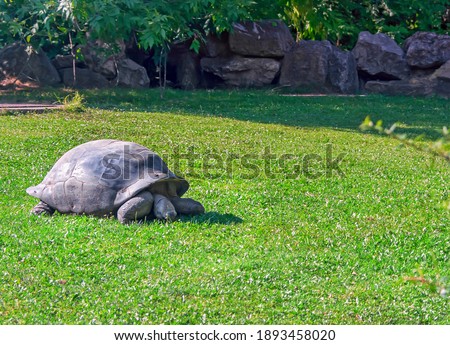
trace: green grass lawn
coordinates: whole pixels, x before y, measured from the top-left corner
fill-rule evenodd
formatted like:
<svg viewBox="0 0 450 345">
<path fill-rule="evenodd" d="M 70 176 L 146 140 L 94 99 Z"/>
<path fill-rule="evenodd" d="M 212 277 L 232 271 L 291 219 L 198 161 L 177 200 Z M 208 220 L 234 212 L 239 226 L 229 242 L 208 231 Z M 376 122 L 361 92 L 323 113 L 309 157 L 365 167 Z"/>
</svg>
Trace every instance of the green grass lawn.
<svg viewBox="0 0 450 345">
<path fill-rule="evenodd" d="M 443 205 L 449 198 L 450 168 L 445 161 L 409 147 L 400 147 L 398 141 L 372 133 L 360 132 L 358 127 L 367 115 L 384 121 L 385 125 L 400 122 L 398 131 L 411 135 L 426 134 L 425 140 L 436 140 L 442 127 L 450 124 L 449 101 L 443 99 L 369 96 L 365 97 L 288 97 L 264 91 L 205 91 L 187 92 L 168 90 L 164 99 L 159 99 L 159 90 L 111 90 L 82 92 L 87 105 L 83 111 L 55 111 L 38 114 L 3 114 L 0 120 L 0 324 L 450 324 L 450 299 L 439 295 L 439 288 L 450 285 L 450 213 Z M 185 176 L 192 186 L 186 195 L 202 202 L 207 210 L 206 214 L 169 223 L 155 221 L 143 224 L 121 225 L 117 220 L 78 216 L 34 217 L 28 212 L 38 201 L 25 193 L 25 189 L 40 182 L 58 158 L 69 149 L 84 142 L 102 138 L 113 138 L 138 142 L 165 156 L 170 167 Z M 1 95 L 1 101 L 48 100 L 63 99 L 65 92 L 48 90 Z M 421 278 L 429 283 L 408 281 Z"/>
</svg>

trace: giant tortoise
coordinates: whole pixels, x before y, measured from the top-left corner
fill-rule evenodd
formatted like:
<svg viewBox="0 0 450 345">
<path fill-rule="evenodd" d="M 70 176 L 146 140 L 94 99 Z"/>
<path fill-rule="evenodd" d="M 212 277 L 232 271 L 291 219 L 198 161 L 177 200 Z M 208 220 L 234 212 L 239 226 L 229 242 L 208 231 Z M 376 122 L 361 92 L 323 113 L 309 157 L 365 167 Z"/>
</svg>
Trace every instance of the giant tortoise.
<svg viewBox="0 0 450 345">
<path fill-rule="evenodd" d="M 33 209 L 31 213 L 52 215 L 55 210 L 65 214 L 82 214 L 100 216 L 115 215 L 122 224 L 150 217 L 155 217 L 162 220 L 173 220 L 179 214 L 194 215 L 204 213 L 204 207 L 198 201 L 180 197 L 189 189 L 189 183 L 169 170 L 166 164 L 158 155 L 147 148 L 136 143 L 113 140 L 97 140 L 82 144 L 66 152 L 55 164 L 40 184 L 26 190 L 28 194 L 41 200 Z"/>
</svg>

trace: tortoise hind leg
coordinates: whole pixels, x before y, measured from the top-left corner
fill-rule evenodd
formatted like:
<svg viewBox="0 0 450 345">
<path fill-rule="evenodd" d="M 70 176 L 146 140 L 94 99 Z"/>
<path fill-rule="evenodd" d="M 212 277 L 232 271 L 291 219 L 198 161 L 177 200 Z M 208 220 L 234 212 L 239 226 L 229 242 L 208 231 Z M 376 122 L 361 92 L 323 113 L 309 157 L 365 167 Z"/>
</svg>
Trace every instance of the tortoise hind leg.
<svg viewBox="0 0 450 345">
<path fill-rule="evenodd" d="M 32 214 L 39 215 L 45 215 L 52 216 L 55 211 L 55 209 L 50 206 L 46 203 L 42 201 L 40 201 L 31 211 Z"/>
<path fill-rule="evenodd" d="M 140 193 L 126 202 L 118 209 L 117 213 L 117 217 L 119 221 L 123 224 L 125 224 L 142 219 L 149 215 L 151 211 L 153 204 L 154 199 L 152 193 L 145 191 Z"/>
</svg>

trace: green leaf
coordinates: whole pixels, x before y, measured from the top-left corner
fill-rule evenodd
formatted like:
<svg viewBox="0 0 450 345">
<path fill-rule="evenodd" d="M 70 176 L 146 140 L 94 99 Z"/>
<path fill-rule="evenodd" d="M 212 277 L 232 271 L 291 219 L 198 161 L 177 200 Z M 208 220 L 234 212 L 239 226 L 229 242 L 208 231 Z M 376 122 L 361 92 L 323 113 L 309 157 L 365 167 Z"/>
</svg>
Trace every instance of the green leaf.
<svg viewBox="0 0 450 345">
<path fill-rule="evenodd" d="M 198 39 L 194 39 L 191 44 L 190 46 L 190 50 L 191 49 L 197 53 L 199 52 L 200 48 L 200 41 Z"/>
<path fill-rule="evenodd" d="M 360 127 L 360 129 L 364 131 L 367 130 L 371 129 L 373 126 L 373 122 L 371 120 L 370 116 L 366 116 L 366 117 L 359 127 Z"/>
</svg>

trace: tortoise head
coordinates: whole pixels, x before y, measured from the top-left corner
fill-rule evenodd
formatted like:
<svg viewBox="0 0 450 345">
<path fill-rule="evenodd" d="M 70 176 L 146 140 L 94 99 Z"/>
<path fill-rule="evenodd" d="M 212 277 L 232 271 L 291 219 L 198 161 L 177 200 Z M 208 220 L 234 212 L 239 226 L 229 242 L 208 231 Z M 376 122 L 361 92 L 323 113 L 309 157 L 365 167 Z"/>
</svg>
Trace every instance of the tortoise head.
<svg viewBox="0 0 450 345">
<path fill-rule="evenodd" d="M 187 191 L 189 187 L 189 183 L 185 180 L 181 178 L 169 178 L 165 179 L 162 179 L 156 182 L 149 187 L 149 191 L 154 194 L 158 194 L 163 195 L 167 197 L 179 197 L 183 195 Z"/>
</svg>

